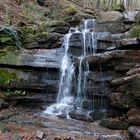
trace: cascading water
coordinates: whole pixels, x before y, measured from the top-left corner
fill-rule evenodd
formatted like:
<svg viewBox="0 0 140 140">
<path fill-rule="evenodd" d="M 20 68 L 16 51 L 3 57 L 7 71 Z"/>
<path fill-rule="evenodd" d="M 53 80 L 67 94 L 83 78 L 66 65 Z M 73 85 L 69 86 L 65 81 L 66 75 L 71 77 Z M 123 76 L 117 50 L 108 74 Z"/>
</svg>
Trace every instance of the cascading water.
<svg viewBox="0 0 140 140">
<path fill-rule="evenodd" d="M 47 107 L 44 113 L 50 115 L 65 115 L 68 117 L 69 112 L 74 109 L 82 110 L 82 106 L 83 100 L 87 99 L 86 98 L 85 86 L 86 80 L 86 72 L 89 71 L 89 67 L 87 62 L 84 59 L 86 55 L 90 55 L 95 53 L 97 46 L 97 34 L 93 32 L 90 31 L 90 29 L 94 27 L 96 24 L 96 20 L 94 19 L 87 19 L 89 20 L 85 20 L 83 24 L 80 25 L 82 26 L 75 28 L 71 28 L 68 34 L 65 35 L 63 44 L 65 51 L 61 64 L 61 76 L 60 81 L 59 90 L 57 98 L 57 103 Z M 80 41 L 84 45 L 80 46 L 82 50 L 81 57 L 79 57 L 80 63 L 79 63 L 77 80 L 76 89 L 75 91 L 77 92 L 75 96 L 72 89 L 74 88 L 73 79 L 75 76 L 75 70 L 76 68 L 72 59 L 73 57 L 71 53 L 69 51 L 71 38 L 75 33 L 82 34 L 82 38 Z"/>
<path fill-rule="evenodd" d="M 44 112 L 45 114 L 54 115 L 59 115 L 64 114 L 64 111 L 68 116 L 68 112 L 72 105 L 73 99 L 72 95 L 71 94 L 71 86 L 72 78 L 74 70 L 74 66 L 71 60 L 71 57 L 69 53 L 68 53 L 70 38 L 72 34 L 72 32 L 71 31 L 75 30 L 73 29 L 71 30 L 70 30 L 68 34 L 65 35 L 63 44 L 65 51 L 64 55 L 62 59 L 61 66 L 61 74 L 60 81 L 59 90 L 57 98 L 57 103 L 50 106 L 51 107 L 47 107 L 47 108 Z"/>
</svg>

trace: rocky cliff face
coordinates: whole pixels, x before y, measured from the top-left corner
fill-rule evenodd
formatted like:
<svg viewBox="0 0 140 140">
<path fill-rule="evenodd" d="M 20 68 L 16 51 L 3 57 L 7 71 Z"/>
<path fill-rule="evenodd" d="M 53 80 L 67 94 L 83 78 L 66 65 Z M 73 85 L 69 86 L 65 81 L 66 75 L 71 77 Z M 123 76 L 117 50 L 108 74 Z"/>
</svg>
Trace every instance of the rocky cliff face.
<svg viewBox="0 0 140 140">
<path fill-rule="evenodd" d="M 140 16 L 139 12 L 125 12 L 121 13 L 117 11 L 111 11 L 107 12 L 101 12 L 98 20 L 98 24 L 90 31 L 98 34 L 97 54 L 91 55 L 84 58 L 87 63 L 88 61 L 90 70 L 86 74 L 86 93 L 90 100 L 93 96 L 95 101 L 94 105 L 97 110 L 101 104 L 97 101 L 102 98 L 102 107 L 106 107 L 108 110 L 104 118 L 101 122 L 102 125 L 113 129 L 126 129 L 131 126 L 129 129 L 132 139 L 140 139 L 138 132 L 139 132 L 139 127 L 132 125 L 139 125 L 139 119 L 140 106 L 139 102 L 140 98 L 140 31 L 139 24 Z M 64 34 L 67 33 L 70 27 L 77 25 L 85 18 L 93 18 L 94 14 L 90 12 L 85 12 L 77 10 L 72 7 L 66 6 L 65 13 L 61 21 L 57 18 L 46 21 L 41 21 L 37 24 L 29 25 L 24 24 L 14 30 L 11 28 L 7 30 L 7 26 L 0 26 L 0 41 L 1 45 L 0 54 L 0 85 L 1 91 L 0 98 L 9 101 L 15 101 L 19 102 L 23 101 L 30 102 L 52 103 L 55 101 L 59 86 L 59 74 L 60 64 L 64 51 L 61 47 Z M 71 38 L 70 47 L 70 51 L 75 55 L 77 67 L 79 62 L 78 58 L 81 51 L 81 45 L 79 41 L 81 36 L 78 32 Z M 8 106 L 4 101 L 0 100 L 0 108 Z M 87 107 L 91 106 L 88 101 L 83 102 L 83 106 Z M 17 43 L 21 43 L 22 47 L 21 49 L 16 49 Z M 97 119 L 99 114 L 91 114 L 93 119 Z M 104 31 L 104 35 L 100 34 Z M 49 2 L 45 5 L 48 6 Z"/>
</svg>

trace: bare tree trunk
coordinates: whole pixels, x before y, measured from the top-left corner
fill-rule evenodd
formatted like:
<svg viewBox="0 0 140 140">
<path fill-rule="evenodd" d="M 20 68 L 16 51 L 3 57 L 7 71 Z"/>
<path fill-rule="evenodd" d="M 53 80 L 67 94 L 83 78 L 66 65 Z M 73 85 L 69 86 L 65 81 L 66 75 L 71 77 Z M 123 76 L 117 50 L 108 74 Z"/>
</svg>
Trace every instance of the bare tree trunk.
<svg viewBox="0 0 140 140">
<path fill-rule="evenodd" d="M 108 0 L 108 7 L 107 5 L 108 9 L 110 6 L 111 0 Z"/>
<path fill-rule="evenodd" d="M 99 8 L 100 6 L 100 0 L 98 0 L 97 3 L 96 7 Z"/>
</svg>

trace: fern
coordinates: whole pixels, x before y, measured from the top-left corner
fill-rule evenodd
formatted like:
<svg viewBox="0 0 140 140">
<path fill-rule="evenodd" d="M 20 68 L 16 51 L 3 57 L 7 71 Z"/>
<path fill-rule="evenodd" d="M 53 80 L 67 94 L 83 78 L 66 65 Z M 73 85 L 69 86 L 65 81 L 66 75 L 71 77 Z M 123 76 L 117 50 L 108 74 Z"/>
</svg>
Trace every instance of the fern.
<svg viewBox="0 0 140 140">
<path fill-rule="evenodd" d="M 5 26 L 1 26 L 0 28 L 0 32 L 2 32 L 6 33 L 12 37 L 14 38 L 15 42 L 17 48 L 21 48 L 21 42 L 20 42 L 18 33 L 16 29 L 17 28 L 10 26 L 12 27 Z"/>
</svg>

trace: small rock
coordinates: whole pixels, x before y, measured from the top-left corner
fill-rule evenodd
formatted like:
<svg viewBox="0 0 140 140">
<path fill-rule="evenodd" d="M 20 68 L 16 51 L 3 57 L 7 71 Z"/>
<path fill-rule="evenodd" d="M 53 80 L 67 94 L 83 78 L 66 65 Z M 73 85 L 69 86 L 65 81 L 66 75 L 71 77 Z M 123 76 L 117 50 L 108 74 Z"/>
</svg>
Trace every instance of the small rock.
<svg viewBox="0 0 140 140">
<path fill-rule="evenodd" d="M 36 133 L 36 137 L 40 139 L 43 139 L 44 135 L 44 132 L 40 131 L 37 131 Z"/>
<path fill-rule="evenodd" d="M 17 134 L 13 136 L 12 140 L 22 140 L 23 138 L 23 137 Z"/>
</svg>

